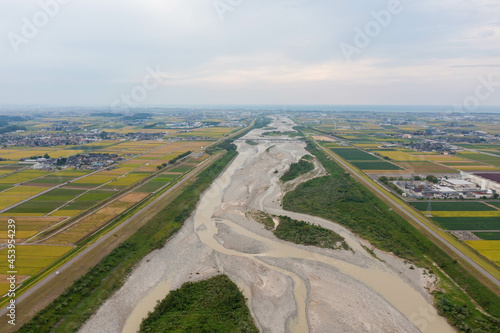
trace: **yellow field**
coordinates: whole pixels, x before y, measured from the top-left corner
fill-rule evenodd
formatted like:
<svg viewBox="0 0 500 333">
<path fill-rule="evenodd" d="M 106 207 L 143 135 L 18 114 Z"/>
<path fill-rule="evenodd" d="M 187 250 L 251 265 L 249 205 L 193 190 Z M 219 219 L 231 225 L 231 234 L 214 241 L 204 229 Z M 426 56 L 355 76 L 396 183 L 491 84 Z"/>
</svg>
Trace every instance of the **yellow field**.
<svg viewBox="0 0 500 333">
<path fill-rule="evenodd" d="M 197 136 L 213 138 L 220 138 L 230 133 L 237 128 L 217 127 L 212 127 L 210 128 L 200 128 L 194 129 L 189 132 L 185 133 L 175 133 L 175 131 L 174 130 L 170 130 L 170 136 L 177 136 L 182 137 L 193 136 Z"/>
<path fill-rule="evenodd" d="M 70 168 L 54 173 L 53 176 L 65 176 L 72 177 L 70 176 L 78 177 L 82 176 L 86 174 L 90 173 L 90 171 L 81 170 L 77 170 L 73 168 Z"/>
<path fill-rule="evenodd" d="M 370 129 L 376 129 L 378 130 L 383 128 L 381 127 L 380 126 L 373 123 L 363 123 L 362 125 L 367 128 Z"/>
<path fill-rule="evenodd" d="M 500 264 L 500 241 L 486 241 L 480 240 L 482 241 L 467 241 L 466 243 L 473 248 L 490 260 L 496 263 L 496 264 Z"/>
<path fill-rule="evenodd" d="M 12 170 L 0 169 L 0 176 L 10 173 L 11 173 L 15 170 Z"/>
<path fill-rule="evenodd" d="M 103 175 L 95 174 L 97 175 L 93 175 L 85 177 L 74 182 L 72 183 L 75 184 L 103 184 L 117 177 L 114 175 Z"/>
<path fill-rule="evenodd" d="M 422 161 L 422 159 L 415 155 L 412 155 L 404 152 L 398 151 L 374 151 L 377 153 L 381 155 L 382 156 L 390 158 L 391 160 L 398 161 Z"/>
<path fill-rule="evenodd" d="M 83 150 L 59 150 L 57 151 L 52 151 L 48 153 L 51 158 L 61 158 L 70 156 L 80 154 L 84 152 Z"/>
<path fill-rule="evenodd" d="M 28 158 L 34 156 L 42 156 L 51 151 L 49 150 L 16 150 L 16 151 L 8 153 L 4 153 L 0 150 L 0 157 L 5 159 L 12 160 L 19 160 L 23 158 Z"/>
<path fill-rule="evenodd" d="M 58 217 L 13 217 L 16 222 L 16 235 L 18 239 L 29 237 L 41 230 L 62 220 L 62 218 Z M 8 224 L 7 222 L 10 217 L 0 217 L 0 239 L 5 239 L 7 232 Z"/>
<path fill-rule="evenodd" d="M 16 245 L 16 269 L 19 275 L 32 275 L 44 268 L 72 249 L 72 247 L 68 246 L 33 245 Z M 0 274 L 5 274 L 8 269 L 7 254 L 7 249 L 0 250 Z"/>
<path fill-rule="evenodd" d="M 0 183 L 9 184 L 15 184 L 27 181 L 32 179 L 37 178 L 50 173 L 51 172 L 39 170 L 33 170 L 29 169 L 31 170 L 24 170 L 11 175 L 0 178 Z"/>
<path fill-rule="evenodd" d="M 29 198 L 33 195 L 35 195 L 47 189 L 46 187 L 37 187 L 20 186 L 4 191 L 0 193 L 0 210 L 8 207 L 19 202 Z"/>
<path fill-rule="evenodd" d="M 465 162 L 468 160 L 465 160 L 459 157 L 452 155 L 444 155 L 438 154 L 440 155 L 414 155 L 430 161 L 445 162 Z"/>
<path fill-rule="evenodd" d="M 496 217 L 500 217 L 500 211 L 434 211 L 433 210 L 432 215 L 436 217 Z"/>
<path fill-rule="evenodd" d="M 108 185 L 112 186 L 127 186 L 131 185 L 144 178 L 148 176 L 147 174 L 129 174 L 122 177 L 120 177 L 115 180 Z"/>
<path fill-rule="evenodd" d="M 49 148 L 42 150 L 20 150 L 12 151 L 8 152 L 7 150 L 0 150 L 0 157 L 10 160 L 19 160 L 23 158 L 28 158 L 34 156 L 43 156 L 48 153 L 51 158 L 69 157 L 69 156 L 78 154 L 84 152 L 81 150 L 68 150 L 62 149 L 58 150 L 54 150 Z"/>
</svg>

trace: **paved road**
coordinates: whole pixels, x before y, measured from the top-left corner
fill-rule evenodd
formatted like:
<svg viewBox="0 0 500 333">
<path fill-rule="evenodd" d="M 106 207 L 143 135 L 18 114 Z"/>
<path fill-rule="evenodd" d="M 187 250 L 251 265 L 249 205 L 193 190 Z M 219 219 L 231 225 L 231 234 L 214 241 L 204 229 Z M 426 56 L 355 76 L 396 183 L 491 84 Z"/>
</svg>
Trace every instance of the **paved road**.
<svg viewBox="0 0 500 333">
<path fill-rule="evenodd" d="M 358 176 L 356 178 L 371 190 L 388 201 L 391 205 L 396 207 L 405 213 L 405 215 L 417 223 L 423 228 L 447 247 L 459 256 L 496 285 L 500 288 L 500 281 L 471 259 L 456 248 L 445 239 L 417 218 L 410 213 L 408 208 L 398 203 L 387 195 L 382 191 L 364 178 L 359 176 L 357 171 L 345 162 L 338 158 L 327 149 L 320 146 L 326 153 L 334 159 L 337 163 L 341 165 L 351 173 Z"/>
<path fill-rule="evenodd" d="M 197 171 L 211 163 L 218 155 L 214 155 L 198 165 L 193 171 L 149 204 L 112 230 L 107 233 L 70 260 L 60 267 L 58 268 L 59 274 L 54 272 L 44 278 L 18 297 L 16 299 L 16 304 L 20 303 L 60 274 L 61 274 L 72 265 L 95 248 L 104 242 L 115 233 L 150 208 L 150 206 L 155 204 L 166 196 L 189 180 L 192 176 L 197 174 Z M 6 307 L 3 307 L 0 311 L 0 316 L 3 316 L 7 311 Z"/>
</svg>

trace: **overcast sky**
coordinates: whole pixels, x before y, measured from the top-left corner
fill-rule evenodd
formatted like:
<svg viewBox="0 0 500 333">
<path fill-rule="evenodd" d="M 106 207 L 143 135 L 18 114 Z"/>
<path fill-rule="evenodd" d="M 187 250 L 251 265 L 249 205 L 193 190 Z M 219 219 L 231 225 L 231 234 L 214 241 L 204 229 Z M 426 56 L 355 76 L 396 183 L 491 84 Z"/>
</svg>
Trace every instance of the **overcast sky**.
<svg viewBox="0 0 500 333">
<path fill-rule="evenodd" d="M 500 105 L 500 0 L 401 0 L 398 7 L 392 1 L 364 0 L 74 0 L 0 0 L 0 104 L 116 105 L 121 103 L 133 103 L 140 106 L 166 104 L 398 104 L 447 105 L 478 102 L 482 105 Z M 148 73 L 159 70 L 154 79 Z M 44 10 L 42 3 L 52 4 Z M 124 95 L 132 96 L 128 102 Z"/>
</svg>

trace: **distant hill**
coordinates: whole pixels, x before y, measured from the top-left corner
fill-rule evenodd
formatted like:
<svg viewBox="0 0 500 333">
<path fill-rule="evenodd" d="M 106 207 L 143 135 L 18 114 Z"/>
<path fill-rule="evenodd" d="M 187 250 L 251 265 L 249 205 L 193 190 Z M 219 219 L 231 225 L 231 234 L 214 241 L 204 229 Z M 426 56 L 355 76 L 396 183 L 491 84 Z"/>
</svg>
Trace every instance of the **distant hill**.
<svg viewBox="0 0 500 333">
<path fill-rule="evenodd" d="M 122 113 L 118 113 L 104 112 L 97 112 L 95 113 L 91 113 L 90 116 L 97 117 L 122 117 L 123 115 Z"/>
</svg>

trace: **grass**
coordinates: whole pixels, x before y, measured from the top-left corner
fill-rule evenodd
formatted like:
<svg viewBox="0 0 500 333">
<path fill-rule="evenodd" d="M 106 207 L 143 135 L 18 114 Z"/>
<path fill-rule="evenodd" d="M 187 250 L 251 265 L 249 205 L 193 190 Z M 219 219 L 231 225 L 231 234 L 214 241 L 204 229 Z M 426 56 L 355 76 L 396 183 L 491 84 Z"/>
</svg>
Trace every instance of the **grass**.
<svg viewBox="0 0 500 333">
<path fill-rule="evenodd" d="M 290 165 L 290 169 L 284 173 L 282 177 L 279 179 L 283 182 L 286 182 L 294 179 L 313 170 L 314 170 L 314 164 L 310 162 L 309 163 L 307 158 L 303 157 L 298 163 L 294 163 Z"/>
<path fill-rule="evenodd" d="M 220 333 L 247 332 L 258 332 L 245 302 L 244 296 L 235 284 L 226 275 L 220 275 L 197 283 L 190 282 L 186 283 L 180 288 L 171 292 L 165 299 L 158 303 L 153 312 L 141 323 L 140 332 L 216 332 Z"/>
<path fill-rule="evenodd" d="M 362 170 L 402 170 L 402 168 L 398 166 L 388 162 L 382 161 L 371 161 L 369 162 L 352 162 L 350 163 Z"/>
<path fill-rule="evenodd" d="M 353 148 L 330 148 L 331 150 L 341 157 L 347 160 L 348 161 L 377 161 L 380 159 L 376 157 L 361 150 Z"/>
<path fill-rule="evenodd" d="M 432 219 L 438 223 L 442 228 L 449 230 L 500 230 L 500 218 L 496 217 L 433 217 Z"/>
<path fill-rule="evenodd" d="M 344 225 L 382 250 L 391 252 L 402 258 L 429 269 L 435 271 L 434 263 L 448 275 L 461 287 L 459 288 L 444 275 L 440 274 L 442 292 L 435 295 L 435 300 L 439 309 L 455 326 L 479 328 L 485 331 L 499 331 L 498 319 L 491 319 L 476 309 L 470 298 L 477 302 L 483 309 L 496 318 L 500 318 L 500 298 L 480 282 L 456 261 L 405 220 L 374 194 L 355 180 L 338 165 L 314 146 L 309 145 L 307 149 L 318 158 L 330 175 L 313 179 L 300 185 L 293 191 L 286 194 L 283 201 L 283 209 L 319 216 Z M 465 307 L 468 311 L 467 315 L 457 316 L 456 306 L 460 308 Z M 468 295 L 464 294 L 460 288 L 464 289 Z M 446 306 L 449 302 L 454 306 Z"/>
<path fill-rule="evenodd" d="M 274 231 L 274 235 L 279 238 L 296 244 L 317 246 L 318 247 L 333 249 L 350 249 L 343 237 L 331 230 L 309 223 L 292 219 L 286 216 L 279 216 L 279 224 Z"/>
<path fill-rule="evenodd" d="M 481 202 L 438 202 L 432 201 L 431 206 L 432 210 L 439 211 L 495 211 L 495 209 Z M 415 208 L 420 211 L 427 211 L 428 202 L 410 202 L 409 204 Z"/>
<path fill-rule="evenodd" d="M 256 142 L 251 140 L 247 140 L 244 142 L 252 146 L 256 146 L 259 144 Z"/>
<path fill-rule="evenodd" d="M 246 213 L 247 218 L 253 219 L 254 220 L 259 223 L 263 224 L 267 230 L 273 230 L 275 226 L 275 224 L 273 220 L 270 215 L 262 211 L 251 211 Z"/>
<path fill-rule="evenodd" d="M 132 268 L 146 255 L 153 250 L 162 247 L 167 239 L 177 231 L 196 206 L 201 193 L 209 187 L 213 180 L 217 177 L 237 153 L 233 149 L 224 155 L 200 173 L 196 181 L 184 189 L 174 200 L 136 232 L 126 241 L 121 244 L 57 298 L 47 307 L 36 315 L 27 323 L 20 328 L 19 332 L 43 332 L 50 331 L 67 333 L 68 332 L 76 332 L 85 321 L 98 309 L 100 305 L 114 293 L 124 282 Z"/>
</svg>

